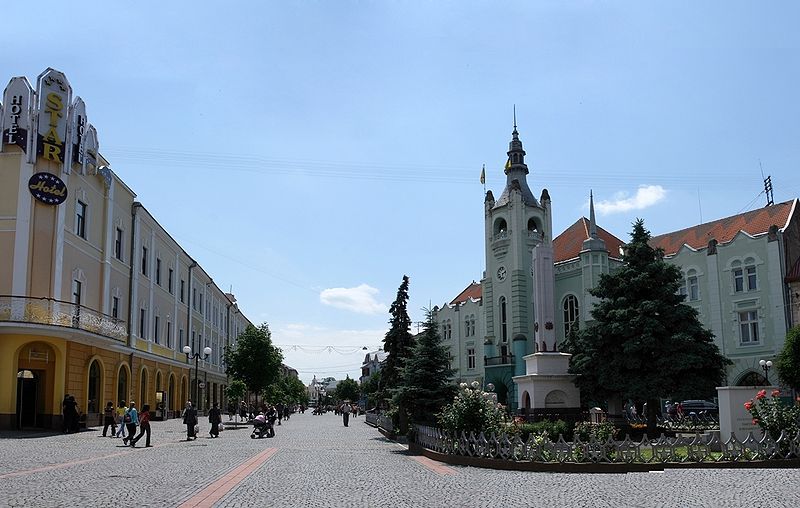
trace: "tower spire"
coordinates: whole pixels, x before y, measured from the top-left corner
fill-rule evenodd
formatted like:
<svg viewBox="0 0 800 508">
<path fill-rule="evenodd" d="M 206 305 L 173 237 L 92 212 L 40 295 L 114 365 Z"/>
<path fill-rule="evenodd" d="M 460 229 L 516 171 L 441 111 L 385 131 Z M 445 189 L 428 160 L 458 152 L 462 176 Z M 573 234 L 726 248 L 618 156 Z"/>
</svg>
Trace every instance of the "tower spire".
<svg viewBox="0 0 800 508">
<path fill-rule="evenodd" d="M 593 199 L 593 193 L 590 189 L 590 228 L 589 232 L 590 238 L 597 239 L 597 229 L 595 217 L 595 213 Z"/>
</svg>

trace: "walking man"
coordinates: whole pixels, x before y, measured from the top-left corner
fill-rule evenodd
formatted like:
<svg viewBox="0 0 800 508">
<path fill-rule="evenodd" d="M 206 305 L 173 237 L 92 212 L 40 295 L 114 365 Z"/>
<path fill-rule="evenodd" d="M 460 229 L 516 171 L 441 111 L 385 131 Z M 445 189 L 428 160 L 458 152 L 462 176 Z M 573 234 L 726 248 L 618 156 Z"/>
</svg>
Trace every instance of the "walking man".
<svg viewBox="0 0 800 508">
<path fill-rule="evenodd" d="M 116 432 L 115 409 L 113 405 L 113 402 L 109 401 L 104 409 L 104 425 L 102 437 L 106 437 L 109 426 L 111 427 L 111 433 L 110 437 L 114 438 Z"/>
<path fill-rule="evenodd" d="M 344 426 L 347 427 L 349 422 L 350 412 L 352 411 L 352 407 L 347 399 L 345 400 L 340 409 L 342 413 L 343 421 Z"/>
<path fill-rule="evenodd" d="M 195 426 L 198 422 L 197 417 L 197 411 L 192 405 L 191 401 L 187 401 L 186 406 L 183 413 L 183 422 L 187 428 L 187 442 L 194 439 L 196 440 Z"/>
</svg>

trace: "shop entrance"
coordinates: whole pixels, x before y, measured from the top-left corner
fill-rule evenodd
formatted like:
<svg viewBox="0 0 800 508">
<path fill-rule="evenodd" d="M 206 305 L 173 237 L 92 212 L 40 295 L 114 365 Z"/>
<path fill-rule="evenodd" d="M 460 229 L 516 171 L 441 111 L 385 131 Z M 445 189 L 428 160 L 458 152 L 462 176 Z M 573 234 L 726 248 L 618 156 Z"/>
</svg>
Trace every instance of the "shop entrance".
<svg viewBox="0 0 800 508">
<path fill-rule="evenodd" d="M 37 415 L 40 398 L 40 388 L 39 383 L 42 376 L 42 372 L 36 372 L 26 369 L 18 370 L 17 377 L 17 405 L 16 409 L 17 421 L 17 428 L 34 427 L 42 426 L 43 422 L 39 422 Z"/>
</svg>

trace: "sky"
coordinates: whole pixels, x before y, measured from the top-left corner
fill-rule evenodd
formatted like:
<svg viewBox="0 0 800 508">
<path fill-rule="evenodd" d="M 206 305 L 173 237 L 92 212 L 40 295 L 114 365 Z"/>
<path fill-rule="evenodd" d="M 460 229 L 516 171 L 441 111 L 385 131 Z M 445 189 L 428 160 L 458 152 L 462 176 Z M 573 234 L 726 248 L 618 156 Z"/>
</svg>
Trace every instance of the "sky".
<svg viewBox="0 0 800 508">
<path fill-rule="evenodd" d="M 482 165 L 486 166 L 486 187 L 498 197 L 505 184 L 504 165 L 513 126 L 513 108 L 530 172 L 527 180 L 536 197 L 547 187 L 552 199 L 556 235 L 588 213 L 588 196 L 594 192 L 598 225 L 626 241 L 637 217 L 654 236 L 764 206 L 763 177 L 771 176 L 776 204 L 800 196 L 800 135 L 800 4 L 788 1 L 673 1 L 669 2 L 320 0 L 289 2 L 14 2 L 4 7 L 0 80 L 25 75 L 32 82 L 49 66 L 65 73 L 98 133 L 101 153 L 142 203 L 224 291 L 233 291 L 244 314 L 255 324 L 267 323 L 286 360 L 306 383 L 316 377 L 358 378 L 365 351 L 378 349 L 388 328 L 388 309 L 405 274 L 410 277 L 408 312 L 415 323 L 425 319 L 424 309 L 449 302 L 470 283 L 481 279 L 484 266 Z"/>
</svg>

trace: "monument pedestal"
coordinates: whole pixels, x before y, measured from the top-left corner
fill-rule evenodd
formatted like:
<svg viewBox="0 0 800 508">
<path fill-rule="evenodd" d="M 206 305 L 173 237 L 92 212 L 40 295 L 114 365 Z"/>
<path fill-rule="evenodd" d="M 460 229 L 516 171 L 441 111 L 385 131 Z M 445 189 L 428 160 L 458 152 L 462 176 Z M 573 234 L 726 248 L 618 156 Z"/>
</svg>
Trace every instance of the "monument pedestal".
<svg viewBox="0 0 800 508">
<path fill-rule="evenodd" d="M 518 407 L 528 413 L 538 410 L 567 411 L 571 412 L 580 408 L 580 393 L 574 383 L 576 376 L 568 373 L 569 362 L 572 355 L 558 352 L 539 352 L 524 357 L 526 368 L 526 375 L 514 376 L 513 381 L 517 385 L 518 401 Z"/>
</svg>

